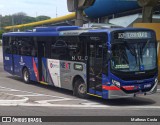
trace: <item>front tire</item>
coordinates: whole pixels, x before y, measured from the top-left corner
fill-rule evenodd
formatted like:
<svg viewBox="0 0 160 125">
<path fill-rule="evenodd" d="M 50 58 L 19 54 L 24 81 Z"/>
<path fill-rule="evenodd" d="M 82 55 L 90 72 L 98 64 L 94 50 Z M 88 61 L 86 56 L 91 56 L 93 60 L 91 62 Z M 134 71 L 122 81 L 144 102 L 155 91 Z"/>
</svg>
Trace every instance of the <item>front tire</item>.
<svg viewBox="0 0 160 125">
<path fill-rule="evenodd" d="M 73 92 L 74 95 L 80 98 L 88 98 L 87 91 L 87 86 L 84 81 L 85 80 L 79 79 L 75 81 Z"/>
<path fill-rule="evenodd" d="M 30 81 L 30 74 L 28 69 L 26 68 L 24 68 L 23 71 L 23 80 L 25 83 L 29 83 Z"/>
</svg>

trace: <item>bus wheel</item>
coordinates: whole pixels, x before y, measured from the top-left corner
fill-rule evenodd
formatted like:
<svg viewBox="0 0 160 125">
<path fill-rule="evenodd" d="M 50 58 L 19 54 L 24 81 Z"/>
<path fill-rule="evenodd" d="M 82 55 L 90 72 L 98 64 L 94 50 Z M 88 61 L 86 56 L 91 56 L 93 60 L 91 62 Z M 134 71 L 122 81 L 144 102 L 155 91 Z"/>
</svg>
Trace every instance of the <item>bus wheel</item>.
<svg viewBox="0 0 160 125">
<path fill-rule="evenodd" d="M 23 73 L 23 79 L 25 83 L 29 83 L 30 81 L 30 76 L 29 72 L 27 68 L 24 68 Z"/>
<path fill-rule="evenodd" d="M 76 80 L 73 91 L 74 95 L 80 98 L 88 98 L 87 91 L 87 87 L 83 80 L 81 79 L 77 79 L 79 80 Z"/>
</svg>

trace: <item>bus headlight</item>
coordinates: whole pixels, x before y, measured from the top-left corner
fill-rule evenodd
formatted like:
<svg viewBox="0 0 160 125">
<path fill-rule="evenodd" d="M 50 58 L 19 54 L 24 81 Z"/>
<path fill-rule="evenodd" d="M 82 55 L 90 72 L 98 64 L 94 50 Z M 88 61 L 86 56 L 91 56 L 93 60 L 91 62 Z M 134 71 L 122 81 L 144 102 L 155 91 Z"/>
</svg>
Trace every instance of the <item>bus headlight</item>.
<svg viewBox="0 0 160 125">
<path fill-rule="evenodd" d="M 112 80 L 113 85 L 118 86 L 116 87 L 120 87 L 120 82 L 116 81 L 117 80 Z"/>
</svg>

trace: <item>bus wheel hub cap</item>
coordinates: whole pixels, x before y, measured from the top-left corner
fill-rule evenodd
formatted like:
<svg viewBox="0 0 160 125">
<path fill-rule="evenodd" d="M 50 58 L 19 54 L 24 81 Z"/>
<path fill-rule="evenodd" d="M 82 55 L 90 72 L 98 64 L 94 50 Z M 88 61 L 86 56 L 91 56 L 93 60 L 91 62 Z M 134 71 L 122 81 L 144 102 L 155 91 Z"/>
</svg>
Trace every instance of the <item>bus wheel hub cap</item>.
<svg viewBox="0 0 160 125">
<path fill-rule="evenodd" d="M 82 83 L 79 87 L 79 92 L 84 94 L 86 90 L 84 83 L 83 85 Z"/>
</svg>

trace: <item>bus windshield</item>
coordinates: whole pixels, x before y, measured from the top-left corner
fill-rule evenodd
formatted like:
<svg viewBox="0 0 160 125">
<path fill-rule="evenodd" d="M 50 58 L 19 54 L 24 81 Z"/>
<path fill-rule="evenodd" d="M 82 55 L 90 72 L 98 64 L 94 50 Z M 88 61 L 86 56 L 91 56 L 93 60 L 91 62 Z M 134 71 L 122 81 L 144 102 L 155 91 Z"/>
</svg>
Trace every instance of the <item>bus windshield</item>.
<svg viewBox="0 0 160 125">
<path fill-rule="evenodd" d="M 148 70 L 152 70 L 156 68 L 157 61 L 156 58 L 156 44 L 154 41 L 148 40 L 136 40 L 136 43 L 134 40 L 133 42 L 125 41 L 113 44 L 112 45 L 112 54 L 111 65 L 111 69 L 114 70 L 124 72 L 140 72 Z"/>
</svg>

